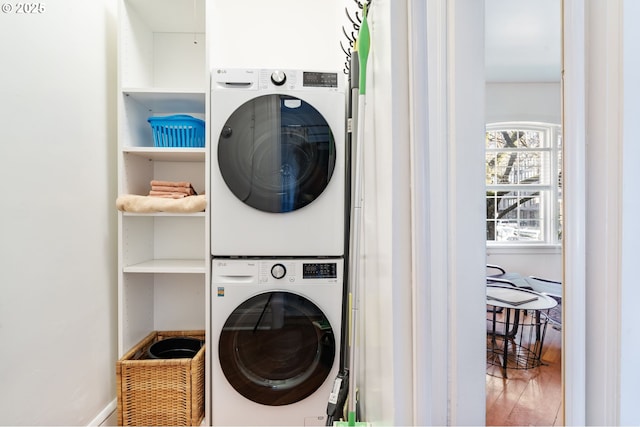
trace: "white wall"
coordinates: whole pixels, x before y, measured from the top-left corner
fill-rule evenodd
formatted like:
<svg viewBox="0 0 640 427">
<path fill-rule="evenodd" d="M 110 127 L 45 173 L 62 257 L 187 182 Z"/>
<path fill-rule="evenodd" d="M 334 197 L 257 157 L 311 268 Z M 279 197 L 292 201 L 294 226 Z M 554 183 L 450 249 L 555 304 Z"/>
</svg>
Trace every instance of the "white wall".
<svg viewBox="0 0 640 427">
<path fill-rule="evenodd" d="M 561 90 L 560 83 L 486 83 L 485 115 L 487 123 L 511 121 L 524 121 L 543 122 L 557 124 L 561 124 Z"/>
<path fill-rule="evenodd" d="M 15 13 L 16 2 L 5 3 L 14 6 L 14 13 L 0 13 L 0 57 L 2 61 L 0 84 L 0 178 L 4 187 L 0 210 L 0 425 L 87 425 L 115 398 L 116 316 L 115 105 L 116 75 L 115 0 L 44 2 L 45 12 L 32 14 Z"/>
<path fill-rule="evenodd" d="M 640 37 L 640 29 L 637 24 L 637 20 L 640 15 L 640 3 L 635 0 L 624 0 L 623 5 L 624 10 L 623 21 L 623 40 L 624 50 L 623 79 L 624 83 L 623 148 L 622 175 L 623 179 L 622 196 L 622 224 L 623 230 L 621 246 L 622 252 L 622 272 L 620 330 L 621 337 L 620 402 L 620 425 L 640 425 L 640 410 L 637 404 L 637 388 L 640 383 L 640 366 L 637 361 L 640 350 L 640 334 L 636 324 L 637 310 L 637 303 L 640 299 L 640 288 L 637 282 L 637 261 L 640 250 L 640 223 L 637 218 L 640 207 L 640 190 L 637 184 L 640 179 L 640 171 L 637 166 L 640 155 L 640 146 L 637 142 L 637 136 L 640 132 L 640 123 L 637 119 L 640 115 L 640 56 L 635 44 Z"/>
<path fill-rule="evenodd" d="M 551 280 L 562 281 L 563 274 L 562 265 L 562 251 L 560 247 L 535 248 L 517 247 L 511 248 L 488 248 L 486 260 L 488 264 L 498 265 L 504 268 L 506 271 L 518 273 L 524 276 L 535 276 Z"/>
<path fill-rule="evenodd" d="M 342 26 L 347 20 L 344 10 L 345 4 L 343 0 L 273 0 L 267 1 L 245 0 L 208 0 L 207 5 L 207 29 L 209 40 L 209 63 L 212 68 L 222 67 L 229 68 L 284 68 L 335 71 L 343 71 L 345 56 L 340 47 L 340 41 L 347 42 L 342 32 Z"/>
</svg>

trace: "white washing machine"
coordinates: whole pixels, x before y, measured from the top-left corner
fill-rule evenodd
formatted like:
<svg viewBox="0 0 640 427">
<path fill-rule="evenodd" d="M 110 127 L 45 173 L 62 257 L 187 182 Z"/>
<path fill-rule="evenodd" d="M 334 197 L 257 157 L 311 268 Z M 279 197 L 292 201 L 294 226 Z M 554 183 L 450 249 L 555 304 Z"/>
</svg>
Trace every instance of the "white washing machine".
<svg viewBox="0 0 640 427">
<path fill-rule="evenodd" d="M 340 337 L 342 317 L 343 259 L 235 259 L 213 259 L 212 266 L 213 301 L 211 307 L 211 320 L 212 412 L 213 425 L 229 426 L 234 425 L 325 425 L 328 399 L 339 369 Z"/>
<path fill-rule="evenodd" d="M 291 70 L 213 69 L 211 79 L 211 169 L 210 173 L 211 249 L 213 257 L 222 256 L 340 256 L 344 255 L 345 141 L 345 93 L 342 73 L 312 72 Z"/>
</svg>

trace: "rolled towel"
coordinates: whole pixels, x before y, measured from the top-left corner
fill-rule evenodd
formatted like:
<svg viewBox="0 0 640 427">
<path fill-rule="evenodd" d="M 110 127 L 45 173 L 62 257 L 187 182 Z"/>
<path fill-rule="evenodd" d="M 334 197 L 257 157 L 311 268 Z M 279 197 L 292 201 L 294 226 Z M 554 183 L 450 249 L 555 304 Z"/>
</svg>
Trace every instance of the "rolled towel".
<svg viewBox="0 0 640 427">
<path fill-rule="evenodd" d="M 175 213 L 192 213 L 204 211 L 207 205 L 206 196 L 202 195 L 198 196 L 193 196 L 176 199 L 125 194 L 118 197 L 116 201 L 116 206 L 120 211 L 138 213 L 168 212 Z"/>
</svg>

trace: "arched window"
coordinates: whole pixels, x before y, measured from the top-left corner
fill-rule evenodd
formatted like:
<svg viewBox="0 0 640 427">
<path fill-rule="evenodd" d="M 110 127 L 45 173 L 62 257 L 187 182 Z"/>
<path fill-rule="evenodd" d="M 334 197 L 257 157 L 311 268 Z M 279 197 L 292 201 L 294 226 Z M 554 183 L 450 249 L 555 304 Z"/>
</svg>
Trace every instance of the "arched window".
<svg viewBox="0 0 640 427">
<path fill-rule="evenodd" d="M 486 233 L 488 245 L 530 244 L 535 245 L 548 244 L 554 245 L 561 243 L 562 217 L 562 209 L 561 134 L 559 125 L 544 123 L 517 122 L 487 124 L 485 141 L 486 155 Z"/>
</svg>

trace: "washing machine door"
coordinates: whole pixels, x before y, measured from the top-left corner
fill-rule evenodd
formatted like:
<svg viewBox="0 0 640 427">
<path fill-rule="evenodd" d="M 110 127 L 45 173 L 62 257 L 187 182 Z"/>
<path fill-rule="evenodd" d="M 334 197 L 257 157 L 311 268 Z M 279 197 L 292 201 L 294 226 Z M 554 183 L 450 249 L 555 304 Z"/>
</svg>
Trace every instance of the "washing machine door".
<svg viewBox="0 0 640 427">
<path fill-rule="evenodd" d="M 303 400 L 319 388 L 330 373 L 336 351 L 334 334 L 327 318 L 317 306 L 302 296 L 289 292 L 271 291 L 252 297 L 236 308 L 228 318 L 221 332 L 219 343 L 219 359 L 223 373 L 235 390 L 251 401 L 270 406 L 286 405 Z"/>
<path fill-rule="evenodd" d="M 336 164 L 336 149 L 332 131 L 323 116 L 310 104 L 299 98 L 280 94 L 272 94 L 257 97 L 245 103 L 235 110 L 225 123 L 220 134 L 217 147 L 219 168 L 226 185 L 238 199 L 250 206 L 265 212 L 284 213 L 300 209 L 317 199 L 329 183 Z"/>
</svg>

